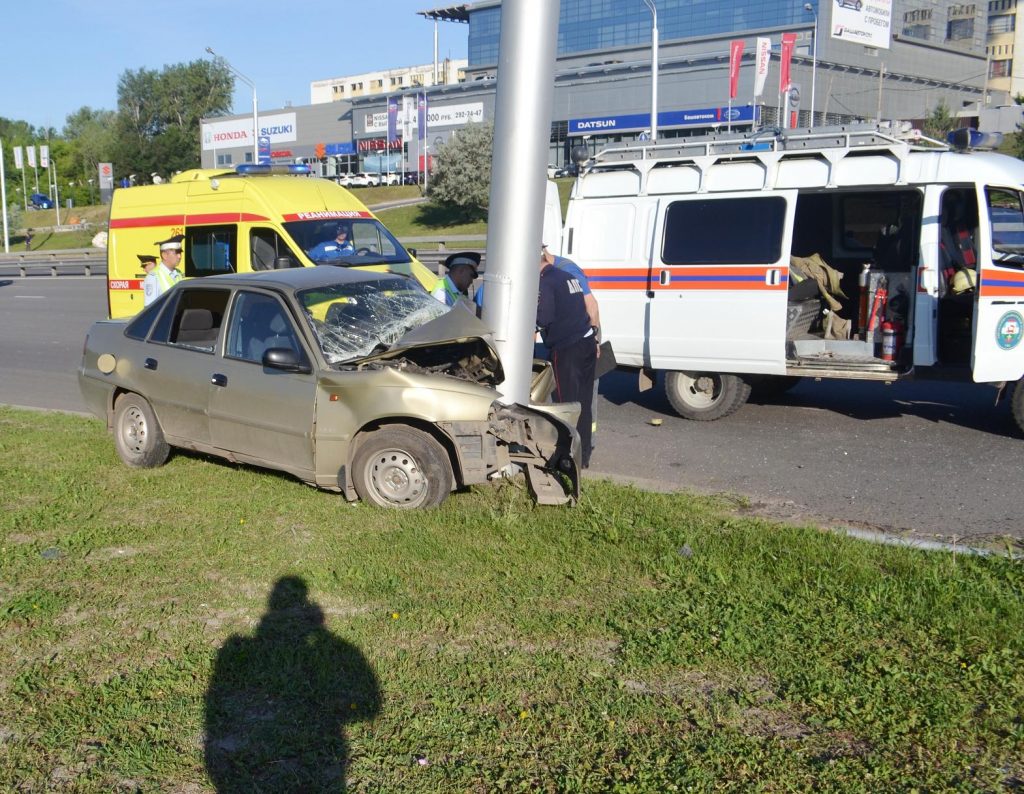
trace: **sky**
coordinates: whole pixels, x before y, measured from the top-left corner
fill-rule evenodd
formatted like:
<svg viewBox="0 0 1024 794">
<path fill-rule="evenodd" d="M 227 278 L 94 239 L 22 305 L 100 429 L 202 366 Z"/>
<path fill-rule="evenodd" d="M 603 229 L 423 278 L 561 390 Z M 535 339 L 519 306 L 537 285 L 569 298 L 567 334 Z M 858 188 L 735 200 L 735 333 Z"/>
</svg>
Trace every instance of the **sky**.
<svg viewBox="0 0 1024 794">
<path fill-rule="evenodd" d="M 117 110 L 117 80 L 126 70 L 153 69 L 210 57 L 205 50 L 210 47 L 255 84 L 260 111 L 310 104 L 310 82 L 389 68 L 433 63 L 433 23 L 415 12 L 453 4 L 410 0 L 273 2 L 266 0 L 55 0 L 45 3 L 3 0 L 4 41 L 0 87 L 0 117 L 25 121 L 35 127 L 63 128 L 67 116 L 80 108 Z M 438 58 L 466 58 L 468 26 L 460 23 L 438 22 Z M 252 91 L 238 78 L 231 112 L 242 114 L 252 111 Z"/>
</svg>

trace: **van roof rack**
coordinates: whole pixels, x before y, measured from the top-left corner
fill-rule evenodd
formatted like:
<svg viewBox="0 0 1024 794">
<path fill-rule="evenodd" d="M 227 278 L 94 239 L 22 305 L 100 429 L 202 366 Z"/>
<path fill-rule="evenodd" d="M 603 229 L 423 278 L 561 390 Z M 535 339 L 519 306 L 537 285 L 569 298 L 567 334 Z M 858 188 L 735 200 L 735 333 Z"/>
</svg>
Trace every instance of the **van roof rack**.
<svg viewBox="0 0 1024 794">
<path fill-rule="evenodd" d="M 811 152 L 829 149 L 853 149 L 857 148 L 915 150 L 949 150 L 945 143 L 924 136 L 921 132 L 906 125 L 895 128 L 890 125 L 859 124 L 824 127 L 791 129 L 767 128 L 751 133 L 716 133 L 700 136 L 673 139 L 670 143 L 637 142 L 622 146 L 609 147 L 597 153 L 590 165 L 595 165 L 644 160 L 687 159 L 697 157 L 712 157 L 731 154 L 742 155 L 764 152 Z"/>
</svg>

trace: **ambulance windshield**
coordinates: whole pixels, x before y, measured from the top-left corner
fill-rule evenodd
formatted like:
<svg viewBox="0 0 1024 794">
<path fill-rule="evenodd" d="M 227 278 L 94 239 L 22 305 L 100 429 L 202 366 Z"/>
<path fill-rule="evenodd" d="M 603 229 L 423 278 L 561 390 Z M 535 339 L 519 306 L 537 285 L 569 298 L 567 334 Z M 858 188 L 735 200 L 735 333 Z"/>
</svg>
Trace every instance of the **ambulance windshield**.
<svg viewBox="0 0 1024 794">
<path fill-rule="evenodd" d="M 348 266 L 362 266 L 380 264 L 402 264 L 411 262 L 409 254 L 387 229 L 374 218 L 348 217 L 334 217 L 335 212 L 309 213 L 328 216 L 284 222 L 285 230 L 314 263 Z"/>
</svg>

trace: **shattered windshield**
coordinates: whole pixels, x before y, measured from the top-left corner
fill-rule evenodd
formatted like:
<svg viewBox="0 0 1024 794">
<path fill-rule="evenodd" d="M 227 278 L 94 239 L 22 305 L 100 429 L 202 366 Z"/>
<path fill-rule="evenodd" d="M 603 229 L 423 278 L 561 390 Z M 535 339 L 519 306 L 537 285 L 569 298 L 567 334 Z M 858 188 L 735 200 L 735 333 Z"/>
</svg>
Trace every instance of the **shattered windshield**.
<svg viewBox="0 0 1024 794">
<path fill-rule="evenodd" d="M 330 217 L 286 222 L 284 227 L 295 242 L 314 263 L 348 266 L 364 266 L 378 264 L 398 264 L 411 262 L 410 256 L 389 231 L 374 218 L 344 218 Z"/>
<path fill-rule="evenodd" d="M 449 309 L 430 295 L 413 280 L 399 277 L 387 277 L 377 280 L 332 285 L 298 292 L 297 297 L 313 329 L 328 364 L 336 364 L 361 358 L 387 350 L 407 332 L 446 313 Z"/>
</svg>

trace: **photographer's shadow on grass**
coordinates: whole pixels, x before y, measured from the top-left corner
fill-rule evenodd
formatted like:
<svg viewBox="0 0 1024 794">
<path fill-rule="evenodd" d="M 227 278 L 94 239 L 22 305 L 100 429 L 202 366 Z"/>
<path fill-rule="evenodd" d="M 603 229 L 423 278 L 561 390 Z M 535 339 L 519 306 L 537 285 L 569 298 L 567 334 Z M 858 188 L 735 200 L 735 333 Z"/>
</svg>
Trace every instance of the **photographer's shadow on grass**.
<svg viewBox="0 0 1024 794">
<path fill-rule="evenodd" d="M 205 762 L 207 773 L 218 792 L 244 792 L 341 791 L 345 789 L 347 756 L 346 724 L 371 719 L 380 711 L 380 695 L 376 675 L 359 649 L 328 631 L 321 608 L 309 600 L 307 584 L 300 577 L 279 578 L 268 598 L 268 607 L 252 636 L 232 635 L 218 652 L 206 698 Z"/>
</svg>

